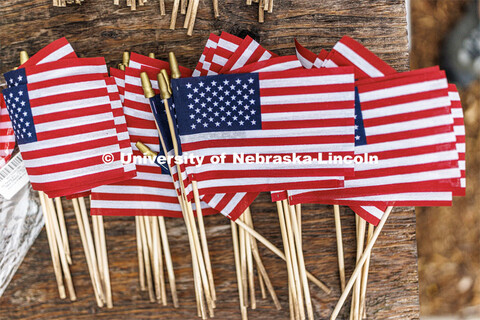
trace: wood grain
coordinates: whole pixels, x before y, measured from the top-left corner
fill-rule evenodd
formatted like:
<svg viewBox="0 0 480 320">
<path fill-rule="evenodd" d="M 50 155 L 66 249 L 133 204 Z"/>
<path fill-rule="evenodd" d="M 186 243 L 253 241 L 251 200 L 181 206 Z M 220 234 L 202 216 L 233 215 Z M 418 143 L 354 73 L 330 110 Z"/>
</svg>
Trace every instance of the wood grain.
<svg viewBox="0 0 480 320">
<path fill-rule="evenodd" d="M 322 48 L 329 49 L 341 36 L 348 34 L 361 42 L 398 70 L 403 71 L 408 69 L 408 50 L 404 4 L 402 0 L 324 0 L 320 1 L 298 0 L 276 0 L 273 14 L 265 14 L 265 24 L 257 24 L 257 5 L 247 6 L 242 1 L 220 0 L 220 17 L 214 20 L 210 1 L 201 2 L 193 36 L 188 38 L 184 29 L 168 30 L 172 2 L 166 2 L 167 16 L 160 16 L 158 0 L 149 1 L 134 12 L 124 5 L 116 6 L 107 1 L 87 1 L 81 6 L 53 8 L 50 0 L 1 0 L 0 7 L 2 22 L 0 29 L 0 72 L 8 71 L 18 64 L 18 52 L 23 49 L 32 54 L 53 40 L 66 35 L 80 57 L 105 56 L 108 64 L 113 66 L 120 62 L 123 50 L 131 50 L 144 54 L 155 52 L 158 58 L 167 58 L 167 51 L 174 50 L 181 64 L 193 68 L 198 60 L 209 33 L 223 30 L 242 36 L 249 34 L 267 48 L 281 55 L 294 54 L 293 37 L 316 53 Z M 106 217 L 105 222 L 114 304 L 114 310 L 100 309 L 96 306 L 77 227 L 70 202 L 64 200 L 65 213 L 74 263 L 71 269 L 78 299 L 75 303 L 59 300 L 53 274 L 46 236 L 42 233 L 28 254 L 12 282 L 0 300 L 0 319 L 194 319 L 196 313 L 190 257 L 183 220 L 166 219 L 180 300 L 180 309 L 173 309 L 170 296 L 168 307 L 149 303 L 147 294 L 139 290 L 134 219 L 131 217 Z M 386 225 L 373 251 L 367 296 L 367 313 L 370 319 L 419 319 L 415 217 L 413 208 L 396 208 Z M 312 297 L 316 318 L 326 320 L 340 295 L 333 213 L 333 206 L 305 205 L 302 209 L 305 258 L 308 269 L 332 288 L 330 297 L 311 285 Z M 216 313 L 216 319 L 240 319 L 237 290 L 229 221 L 220 215 L 205 218 L 218 299 Z M 289 319 L 288 306 L 287 277 L 284 263 L 260 245 L 261 254 L 283 308 L 278 312 L 271 301 L 258 301 L 257 311 L 248 310 L 251 319 Z M 252 211 L 256 229 L 278 246 L 282 245 L 275 205 L 269 201 L 268 194 L 262 194 L 253 204 Z M 341 210 L 347 279 L 353 270 L 355 243 L 353 212 L 343 206 Z M 344 308 L 339 319 L 348 319 L 348 308 Z M 178 15 L 177 27 L 182 25 L 184 16 Z"/>
</svg>

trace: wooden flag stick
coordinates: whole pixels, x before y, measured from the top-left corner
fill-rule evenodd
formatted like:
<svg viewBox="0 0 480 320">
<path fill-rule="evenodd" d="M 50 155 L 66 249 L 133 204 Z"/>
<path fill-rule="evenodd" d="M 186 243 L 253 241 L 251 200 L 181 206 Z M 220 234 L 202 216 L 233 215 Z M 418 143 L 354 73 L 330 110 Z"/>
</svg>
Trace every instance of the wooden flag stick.
<svg viewBox="0 0 480 320">
<path fill-rule="evenodd" d="M 97 304 L 97 306 L 101 308 L 104 304 L 101 298 L 99 293 L 101 290 L 101 286 L 99 280 L 94 275 L 94 273 L 91 256 L 89 251 L 83 222 L 78 202 L 75 197 L 72 202 L 77 223 L 80 236 L 86 259 L 87 265 L 92 283 L 93 288 L 95 297 Z"/>
<path fill-rule="evenodd" d="M 357 261 L 359 260 L 363 252 L 364 246 L 365 234 L 366 224 L 365 220 L 359 217 L 358 216 L 359 225 L 358 229 L 357 242 Z M 360 305 L 361 280 L 361 278 L 358 278 L 355 284 L 355 295 L 356 297 L 354 307 L 354 318 L 355 320 L 359 320 L 358 315 L 359 315 Z"/>
<path fill-rule="evenodd" d="M 166 15 L 165 4 L 165 0 L 161 0 L 159 1 L 160 9 L 160 13 L 162 16 Z"/>
<path fill-rule="evenodd" d="M 95 216 L 98 221 L 98 226 L 100 239 L 101 255 L 103 268 L 104 278 L 104 285 L 107 308 L 113 308 L 113 302 L 111 286 L 109 268 L 107 249 L 104 225 L 103 216 Z"/>
<path fill-rule="evenodd" d="M 155 295 L 155 299 L 160 302 L 162 293 L 161 288 L 160 279 L 159 258 L 158 253 L 158 249 L 153 238 L 153 233 L 151 227 L 150 220 L 148 216 L 142 216 L 144 229 L 148 248 L 150 263 L 151 263 L 149 267 L 151 271 L 152 277 L 153 290 Z"/>
<path fill-rule="evenodd" d="M 68 238 L 67 228 L 66 227 L 63 209 L 61 199 L 60 197 L 56 197 L 54 200 L 59 222 L 60 229 L 62 237 L 63 242 L 63 246 L 67 257 L 67 261 L 71 266 L 72 262 L 70 250 Z"/>
<path fill-rule="evenodd" d="M 220 16 L 219 11 L 219 5 L 218 0 L 213 0 L 213 1 L 214 17 L 217 18 Z"/>
<path fill-rule="evenodd" d="M 249 287 L 250 297 L 250 304 L 252 309 L 256 309 L 255 285 L 254 279 L 254 275 L 253 262 L 251 236 L 245 232 L 245 242 L 246 250 L 247 266 Z M 246 212 L 243 215 L 243 221 L 248 224 L 249 224 Z"/>
<path fill-rule="evenodd" d="M 287 267 L 288 280 L 288 284 L 290 289 L 290 293 L 292 300 L 292 305 L 296 308 L 299 304 L 298 293 L 295 286 L 295 280 L 292 261 L 292 256 L 290 252 L 290 246 L 287 232 L 285 216 L 283 202 L 277 200 L 277 211 L 278 213 L 281 232 L 285 253 L 284 255 Z M 294 313 L 296 314 L 296 310 Z"/>
<path fill-rule="evenodd" d="M 268 10 L 269 13 L 272 13 L 273 11 L 273 0 L 266 0 L 264 1 L 269 1 Z"/>
<path fill-rule="evenodd" d="M 164 251 L 165 260 L 169 282 L 173 303 L 174 307 L 177 308 L 179 307 L 178 296 L 176 286 L 175 274 L 174 274 L 172 258 L 171 256 L 169 242 L 164 217 L 158 217 L 158 221 L 160 229 L 160 234 Z"/>
<path fill-rule="evenodd" d="M 242 228 L 239 231 L 239 237 L 240 255 L 241 275 L 243 291 L 243 296 L 244 306 L 248 308 L 248 286 L 247 273 L 246 252 L 246 239 L 245 232 Z M 243 214 L 239 219 L 243 220 Z"/>
<path fill-rule="evenodd" d="M 137 249 L 138 258 L 139 274 L 139 278 L 141 292 L 146 290 L 145 269 L 143 257 L 143 247 L 141 238 L 140 221 L 139 222 L 140 217 L 139 216 L 135 216 L 136 233 Z"/>
<path fill-rule="evenodd" d="M 167 300 L 166 287 L 164 270 L 163 261 L 163 251 L 159 227 L 158 220 L 154 217 L 150 217 L 150 223 L 152 230 L 152 236 L 154 240 L 154 247 L 156 247 L 158 253 L 159 261 L 160 288 L 162 304 L 165 306 L 167 305 Z"/>
<path fill-rule="evenodd" d="M 255 260 L 257 266 L 257 270 L 259 275 L 259 279 L 264 282 L 264 284 L 267 288 L 277 309 L 280 310 L 282 305 L 280 304 L 272 284 L 261 259 L 256 241 L 253 236 L 249 234 L 249 236 L 251 239 L 253 256 Z M 247 208 L 246 212 L 247 222 L 246 220 L 247 225 L 253 229 L 253 221 L 251 213 L 249 208 Z M 262 298 L 266 299 L 266 296 L 262 293 Z"/>
<path fill-rule="evenodd" d="M 172 14 L 171 16 L 170 29 L 173 30 L 175 29 L 176 20 L 177 20 L 178 11 L 180 4 L 180 0 L 174 0 L 173 5 Z"/>
<path fill-rule="evenodd" d="M 193 1 L 193 7 L 190 15 L 187 33 L 188 36 L 192 36 L 193 34 L 194 25 L 196 20 L 197 13 L 199 4 L 199 0 L 193 0 L 191 2 Z"/>
<path fill-rule="evenodd" d="M 56 215 L 53 200 L 48 197 L 49 196 L 44 195 L 45 199 L 47 203 L 47 210 L 52 228 L 54 233 L 59 253 L 60 259 L 61 264 L 69 296 L 71 301 L 76 301 L 76 295 L 72 279 L 69 268 L 69 266 L 64 248 L 60 230 L 58 223 L 58 219 Z"/>
<path fill-rule="evenodd" d="M 269 1 L 267 0 L 259 0 L 258 17 L 258 21 L 259 23 L 263 23 L 264 21 L 264 5 L 265 1 Z"/>
<path fill-rule="evenodd" d="M 247 314 L 247 308 L 244 301 L 244 295 L 243 291 L 245 290 L 243 287 L 243 283 L 241 275 L 241 265 L 240 256 L 239 239 L 237 227 L 235 223 L 232 220 L 231 222 L 232 238 L 233 242 L 234 256 L 236 269 L 237 281 L 241 313 L 242 320 L 248 319 Z"/>
<path fill-rule="evenodd" d="M 262 273 L 258 270 L 260 270 L 259 263 L 258 263 L 256 258 L 255 257 L 253 246 L 252 247 L 252 248 L 256 265 L 257 267 L 257 271 L 259 283 L 261 294 L 262 299 L 266 300 L 266 291 L 264 282 Z"/>
<path fill-rule="evenodd" d="M 206 269 L 211 293 L 213 302 L 216 300 L 216 293 L 215 288 L 212 268 L 210 258 L 204 223 L 203 215 L 201 207 L 200 198 L 196 181 L 192 181 L 192 185 L 197 214 L 197 218 L 199 226 L 200 236 Z"/>
<path fill-rule="evenodd" d="M 283 205 L 284 213 L 286 228 L 289 244 L 293 272 L 295 283 L 295 289 L 297 293 L 298 303 L 300 314 L 301 320 L 305 319 L 304 296 L 302 289 L 302 280 L 300 276 L 300 270 L 298 258 L 297 253 L 297 248 L 295 244 L 295 240 L 292 223 L 291 224 L 292 219 L 291 214 L 287 200 L 283 200 Z"/>
<path fill-rule="evenodd" d="M 88 213 L 86 207 L 85 201 L 83 197 L 77 198 L 79 206 L 86 237 L 87 245 L 88 250 L 89 250 L 92 263 L 92 267 L 99 291 L 98 292 L 100 299 L 104 302 L 106 301 L 104 293 L 103 285 L 101 284 L 98 266 L 98 263 L 96 257 L 90 225 L 88 217 Z"/>
<path fill-rule="evenodd" d="M 60 298 L 65 300 L 66 296 L 65 286 L 64 288 L 62 273 L 58 254 L 58 251 L 50 222 L 48 216 L 48 211 L 43 191 L 39 191 L 39 196 L 42 208 L 45 223 L 45 227 L 48 241 L 52 260 L 54 272 L 56 280 Z"/>
<path fill-rule="evenodd" d="M 360 304 L 359 318 L 362 319 L 362 317 L 367 318 L 364 315 L 366 308 L 366 295 L 368 276 L 370 260 L 371 256 L 371 251 L 364 265 L 362 274 L 361 283 Z M 374 226 L 373 224 L 369 224 L 368 228 L 367 237 L 367 245 L 369 244 L 372 238 L 374 230 Z"/>
<path fill-rule="evenodd" d="M 384 213 L 377 227 L 374 232 L 370 242 L 366 247 L 361 257 L 356 266 L 352 275 L 347 283 L 344 291 L 338 301 L 331 315 L 330 319 L 335 320 L 337 317 L 347 297 L 355 282 L 361 273 L 363 266 L 369 255 L 377 239 L 383 228 L 385 223 L 389 216 L 393 208 L 392 206 L 389 206 Z"/>
<path fill-rule="evenodd" d="M 181 9 L 181 14 L 185 14 L 184 15 L 186 14 L 187 4 L 188 4 L 187 0 L 181 0 L 180 11 Z"/>
<path fill-rule="evenodd" d="M 290 206 L 291 222 L 292 224 L 293 234 L 295 238 L 295 242 L 297 251 L 297 255 L 299 264 L 299 268 L 301 280 L 303 286 L 305 303 L 306 307 L 307 313 L 309 320 L 313 320 L 314 319 L 312 302 L 311 301 L 310 291 L 306 274 L 306 269 L 304 260 L 302 240 L 301 233 L 301 229 L 298 225 L 298 220 L 295 206 Z"/>
<path fill-rule="evenodd" d="M 145 269 L 146 280 L 149 298 L 151 302 L 155 302 L 155 298 L 153 285 L 152 278 L 150 258 L 149 247 L 148 248 L 147 238 L 144 221 L 143 217 L 140 217 L 139 219 L 141 239 L 143 248 L 143 254 Z"/>
<path fill-rule="evenodd" d="M 345 274 L 344 257 L 343 248 L 342 231 L 340 215 L 340 210 L 339 205 L 334 205 L 333 207 L 334 211 L 335 227 L 336 232 L 337 248 L 338 263 L 339 269 L 341 287 L 342 293 L 345 287 Z"/>
<path fill-rule="evenodd" d="M 188 2 L 188 5 L 186 9 L 186 14 L 183 27 L 185 29 L 187 29 L 189 25 L 190 19 L 191 21 L 192 12 L 193 8 L 194 0 L 192 0 Z"/>
<path fill-rule="evenodd" d="M 94 244 L 96 259 L 97 259 L 100 278 L 103 288 L 105 288 L 104 275 L 103 269 L 104 271 L 103 262 L 101 248 L 100 242 L 100 238 L 98 222 L 97 218 L 95 216 L 91 216 L 92 222 L 92 227 Z"/>
</svg>

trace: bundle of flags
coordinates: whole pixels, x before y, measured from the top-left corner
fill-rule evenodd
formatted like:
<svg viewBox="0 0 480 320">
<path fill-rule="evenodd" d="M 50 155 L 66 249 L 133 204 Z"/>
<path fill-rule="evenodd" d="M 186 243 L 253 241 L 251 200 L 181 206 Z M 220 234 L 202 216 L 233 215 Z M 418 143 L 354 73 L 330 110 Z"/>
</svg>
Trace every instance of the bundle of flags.
<svg viewBox="0 0 480 320">
<path fill-rule="evenodd" d="M 242 318 L 246 318 L 247 288 L 244 271 L 253 264 L 241 260 L 254 241 L 269 242 L 254 231 L 249 207 L 260 192 L 270 192 L 272 201 L 276 202 L 284 241 L 284 251 L 267 244 L 278 255 L 286 259 L 292 300 L 291 311 L 294 318 L 314 318 L 307 277 L 321 287 L 320 282 L 305 270 L 301 240 L 301 203 L 316 203 L 349 206 L 360 217 L 372 225 L 370 240 L 363 255 L 363 240 L 356 257 L 361 269 L 392 206 L 451 206 L 453 196 L 465 196 L 465 134 L 462 109 L 456 86 L 448 83 L 444 72 L 435 67 L 399 73 L 358 42 L 345 35 L 330 51 L 312 52 L 295 40 L 296 55 L 278 56 L 247 35 L 244 39 L 224 32 L 210 35 L 194 70 L 178 66 L 172 53 L 168 62 L 131 52 L 117 70 L 111 67 L 109 73 L 103 58 L 78 58 L 66 38 L 54 41 L 16 69 L 4 75 L 9 87 L 3 91 L 0 127 L 5 162 L 13 149 L 12 129 L 18 144 L 33 188 L 52 197 L 91 196 L 91 215 L 136 215 L 139 250 L 147 250 L 139 259 L 147 274 L 160 277 L 158 254 L 163 217 L 184 218 L 190 236 L 192 262 L 200 314 L 205 317 L 205 307 L 213 317 L 215 293 L 202 216 L 220 213 L 231 219 L 235 251 Z M 362 283 L 356 282 L 352 309 L 361 316 L 365 307 L 360 298 Z M 163 285 L 148 282 L 151 300 L 164 300 Z M 269 279 L 259 258 L 250 252 L 256 260 L 263 282 Z M 147 152 L 156 161 L 128 162 Z M 260 9 L 271 10 L 273 1 L 260 1 Z M 157 234 L 156 245 L 148 244 Z M 173 298 L 175 280 L 170 282 Z M 272 300 L 278 302 L 272 288 Z M 236 224 L 242 228 L 237 236 Z M 347 287 L 353 287 L 353 276 Z M 198 220 L 198 236 L 194 213 Z M 255 305 L 254 294 L 249 303 Z"/>
</svg>

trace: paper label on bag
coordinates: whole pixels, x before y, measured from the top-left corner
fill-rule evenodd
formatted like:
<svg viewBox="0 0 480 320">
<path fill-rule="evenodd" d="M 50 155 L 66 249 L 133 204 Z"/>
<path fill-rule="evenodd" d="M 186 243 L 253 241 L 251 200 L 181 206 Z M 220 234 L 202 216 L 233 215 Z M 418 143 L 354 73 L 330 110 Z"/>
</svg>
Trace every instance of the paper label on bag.
<svg viewBox="0 0 480 320">
<path fill-rule="evenodd" d="M 5 166 L 0 169 L 0 195 L 6 199 L 9 200 L 29 182 L 28 174 L 27 173 L 20 153 L 16 154 Z"/>
</svg>

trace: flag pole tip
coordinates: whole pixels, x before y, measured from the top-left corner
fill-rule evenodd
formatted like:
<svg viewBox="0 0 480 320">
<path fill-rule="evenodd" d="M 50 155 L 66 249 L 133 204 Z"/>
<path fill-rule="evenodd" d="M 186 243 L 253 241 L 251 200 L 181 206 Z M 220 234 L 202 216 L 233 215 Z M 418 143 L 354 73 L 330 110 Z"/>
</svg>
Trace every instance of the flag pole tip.
<svg viewBox="0 0 480 320">
<path fill-rule="evenodd" d="M 128 51 L 125 51 L 124 53 L 123 51 L 123 55 L 122 62 L 124 66 L 128 66 L 129 65 L 130 55 Z"/>
<path fill-rule="evenodd" d="M 20 65 L 24 64 L 29 58 L 28 53 L 26 51 L 22 50 L 20 53 Z"/>
<path fill-rule="evenodd" d="M 157 74 L 157 79 L 159 84 L 160 94 L 162 99 L 167 99 L 171 97 L 171 95 L 168 89 L 168 85 L 162 73 L 163 72 L 161 72 Z"/>
<path fill-rule="evenodd" d="M 136 144 L 136 146 L 143 155 L 150 157 L 153 161 L 156 157 L 158 155 L 147 146 L 143 143 L 141 141 L 137 141 Z"/>
<path fill-rule="evenodd" d="M 149 99 L 155 96 L 155 94 L 150 81 L 148 74 L 145 72 L 141 72 L 140 74 L 142 86 L 144 93 L 145 98 Z"/>
<path fill-rule="evenodd" d="M 171 72 L 171 76 L 173 79 L 177 79 L 181 77 L 181 75 L 176 57 L 174 53 L 173 52 L 169 52 L 169 61 Z"/>
</svg>

